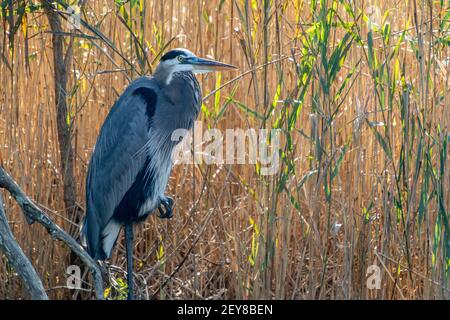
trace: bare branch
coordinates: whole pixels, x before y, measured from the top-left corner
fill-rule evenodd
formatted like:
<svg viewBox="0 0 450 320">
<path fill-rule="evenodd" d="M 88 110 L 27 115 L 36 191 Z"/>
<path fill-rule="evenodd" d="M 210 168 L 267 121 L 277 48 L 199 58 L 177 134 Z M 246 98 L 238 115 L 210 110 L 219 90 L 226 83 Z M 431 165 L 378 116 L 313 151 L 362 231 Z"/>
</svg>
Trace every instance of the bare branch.
<svg viewBox="0 0 450 320">
<path fill-rule="evenodd" d="M 85 265 L 88 266 L 93 276 L 94 286 L 97 298 L 98 299 L 103 299 L 103 289 L 101 273 L 99 266 L 89 255 L 80 244 L 77 243 L 74 239 L 51 220 L 45 212 L 44 212 L 31 201 L 6 171 L 0 166 L 0 188 L 3 188 L 9 191 L 22 209 L 22 211 L 30 224 L 37 222 L 44 226 L 52 237 L 53 238 L 63 241 L 76 255 L 78 255 Z"/>
<path fill-rule="evenodd" d="M 21 279 L 26 290 L 30 295 L 31 299 L 36 300 L 49 300 L 40 278 L 33 266 L 16 241 L 9 226 L 3 207 L 3 203 L 1 193 L 0 194 L 0 248 L 5 254 L 8 260 Z"/>
</svg>

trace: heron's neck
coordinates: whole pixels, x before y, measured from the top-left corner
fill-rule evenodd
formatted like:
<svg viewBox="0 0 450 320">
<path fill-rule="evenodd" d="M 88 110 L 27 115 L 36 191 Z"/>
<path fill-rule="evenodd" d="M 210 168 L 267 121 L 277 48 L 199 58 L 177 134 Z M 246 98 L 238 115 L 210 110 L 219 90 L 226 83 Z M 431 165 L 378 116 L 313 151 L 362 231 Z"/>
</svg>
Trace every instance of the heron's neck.
<svg viewBox="0 0 450 320">
<path fill-rule="evenodd" d="M 190 71 L 185 71 L 177 70 L 176 68 L 166 69 L 168 68 L 163 68 L 160 66 L 158 66 L 153 75 L 160 83 L 166 86 L 170 84 L 175 77 L 179 74 L 183 72 L 188 72 Z"/>
<path fill-rule="evenodd" d="M 196 97 L 197 100 L 201 100 L 201 90 L 198 82 L 196 78 L 192 72 L 188 71 L 180 71 L 173 73 L 172 78 L 169 84 L 164 83 L 157 80 L 164 94 L 172 104 L 177 105 L 190 105 L 189 101 L 192 97 Z M 197 102 L 193 103 L 197 106 Z"/>
</svg>

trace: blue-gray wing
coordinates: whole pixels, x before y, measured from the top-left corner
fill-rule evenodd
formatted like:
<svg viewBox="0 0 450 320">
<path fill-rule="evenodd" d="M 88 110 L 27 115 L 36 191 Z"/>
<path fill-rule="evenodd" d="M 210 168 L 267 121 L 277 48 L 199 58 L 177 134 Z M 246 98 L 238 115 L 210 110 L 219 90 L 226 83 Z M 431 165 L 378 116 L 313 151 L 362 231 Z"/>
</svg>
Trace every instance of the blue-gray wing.
<svg viewBox="0 0 450 320">
<path fill-rule="evenodd" d="M 159 88 L 154 79 L 146 77 L 142 77 L 133 82 L 113 106 L 102 127 L 93 152 L 89 165 L 86 186 L 86 216 L 82 232 L 87 249 L 91 256 L 97 259 L 104 259 L 108 257 L 120 231 L 120 225 L 112 219 L 114 211 L 132 185 L 138 174 L 145 164 L 146 155 L 140 152 L 148 140 L 152 118 L 156 108 Z M 105 247 L 105 242 L 109 242 Z"/>
</svg>

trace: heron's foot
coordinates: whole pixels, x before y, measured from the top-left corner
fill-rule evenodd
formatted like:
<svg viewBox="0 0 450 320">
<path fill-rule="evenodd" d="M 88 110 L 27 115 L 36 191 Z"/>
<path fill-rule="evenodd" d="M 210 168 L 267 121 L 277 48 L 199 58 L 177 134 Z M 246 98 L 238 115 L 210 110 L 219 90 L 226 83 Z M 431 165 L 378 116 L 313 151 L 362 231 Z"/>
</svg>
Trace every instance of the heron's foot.
<svg viewBox="0 0 450 320">
<path fill-rule="evenodd" d="M 158 217 L 162 219 L 168 219 L 172 218 L 173 214 L 173 209 L 172 211 L 173 205 L 173 199 L 170 197 L 163 197 L 165 198 L 161 198 L 161 201 L 159 207 L 158 205 L 158 210 L 160 214 Z"/>
</svg>

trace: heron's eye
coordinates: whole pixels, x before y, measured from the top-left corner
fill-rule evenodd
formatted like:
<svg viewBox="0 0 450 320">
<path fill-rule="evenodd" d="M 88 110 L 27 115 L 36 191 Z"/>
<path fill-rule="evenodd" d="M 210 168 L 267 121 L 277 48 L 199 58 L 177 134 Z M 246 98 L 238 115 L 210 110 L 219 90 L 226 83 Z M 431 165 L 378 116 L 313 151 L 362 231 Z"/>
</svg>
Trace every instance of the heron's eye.
<svg viewBox="0 0 450 320">
<path fill-rule="evenodd" d="M 185 61 L 185 58 L 184 57 L 180 55 L 180 56 L 177 57 L 177 60 L 181 63 Z"/>
</svg>

